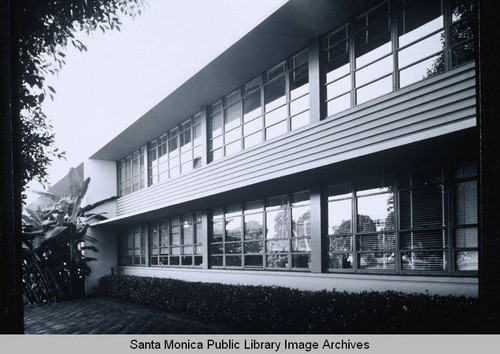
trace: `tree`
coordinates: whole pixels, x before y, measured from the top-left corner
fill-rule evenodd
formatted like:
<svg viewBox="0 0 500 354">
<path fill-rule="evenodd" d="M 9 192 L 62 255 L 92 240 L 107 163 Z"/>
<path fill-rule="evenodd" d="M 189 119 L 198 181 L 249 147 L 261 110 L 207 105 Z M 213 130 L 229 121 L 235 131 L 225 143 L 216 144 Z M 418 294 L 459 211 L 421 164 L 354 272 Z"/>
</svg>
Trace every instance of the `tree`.
<svg viewBox="0 0 500 354">
<path fill-rule="evenodd" d="M 54 158 L 64 158 L 64 153 L 56 147 L 53 129 L 42 109 L 41 104 L 48 97 L 54 98 L 55 90 L 45 83 L 46 76 L 57 74 L 65 63 L 65 52 L 69 44 L 81 51 L 87 51 L 86 46 L 79 40 L 75 38 L 75 32 L 80 31 L 90 32 L 100 30 L 104 33 L 108 30 L 120 30 L 121 21 L 119 17 L 122 15 L 134 17 L 141 14 L 145 5 L 145 0 L 74 0 L 70 1 L 60 0 L 20 0 L 16 21 L 18 45 L 18 60 L 13 65 L 14 76 L 18 79 L 17 92 L 13 92 L 13 102 L 18 105 L 14 109 L 14 114 L 19 113 L 21 124 L 20 128 L 21 148 L 21 183 L 24 191 L 28 182 L 36 180 L 44 186 L 48 185 L 46 168 Z"/>
</svg>

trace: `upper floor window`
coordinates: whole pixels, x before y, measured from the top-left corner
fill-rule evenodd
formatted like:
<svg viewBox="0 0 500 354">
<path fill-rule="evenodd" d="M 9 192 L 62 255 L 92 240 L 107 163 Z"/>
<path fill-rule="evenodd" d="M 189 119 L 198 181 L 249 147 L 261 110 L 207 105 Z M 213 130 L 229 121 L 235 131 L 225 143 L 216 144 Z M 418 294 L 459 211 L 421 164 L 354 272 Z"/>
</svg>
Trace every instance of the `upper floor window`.
<svg viewBox="0 0 500 354">
<path fill-rule="evenodd" d="M 326 36 L 323 43 L 325 62 L 325 98 L 328 116 L 340 112 L 378 97 L 448 70 L 453 67 L 474 59 L 474 2 L 470 0 L 443 1 L 439 0 L 400 0 L 395 2 L 385 1 L 354 20 Z"/>
<path fill-rule="evenodd" d="M 303 51 L 270 69 L 263 75 L 256 78 L 212 105 L 209 111 L 208 133 L 209 141 L 209 161 L 216 160 L 275 137 L 308 124 L 310 122 L 309 107 L 308 51 Z"/>
<path fill-rule="evenodd" d="M 136 191 L 145 187 L 145 180 L 144 159 L 145 149 L 142 148 L 118 162 L 118 191 L 120 197 Z"/>
<path fill-rule="evenodd" d="M 149 156 L 148 160 L 149 168 L 149 184 L 151 185 L 159 183 L 201 166 L 201 127 L 200 114 L 198 114 L 172 129 L 167 133 L 152 141 L 149 145 Z"/>
</svg>

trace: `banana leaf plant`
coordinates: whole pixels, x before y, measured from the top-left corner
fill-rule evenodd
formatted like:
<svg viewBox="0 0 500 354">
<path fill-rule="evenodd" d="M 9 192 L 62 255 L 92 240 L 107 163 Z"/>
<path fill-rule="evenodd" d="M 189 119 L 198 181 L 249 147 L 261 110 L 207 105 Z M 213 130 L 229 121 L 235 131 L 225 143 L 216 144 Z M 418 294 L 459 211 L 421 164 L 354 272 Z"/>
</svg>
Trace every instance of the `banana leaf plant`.
<svg viewBox="0 0 500 354">
<path fill-rule="evenodd" d="M 90 182 L 89 178 L 82 182 L 78 173 L 72 168 L 68 173 L 69 189 L 65 195 L 61 196 L 46 192 L 36 192 L 52 201 L 43 208 L 31 209 L 26 207 L 22 217 L 23 221 L 23 280 L 25 301 L 32 303 L 50 302 L 64 300 L 79 297 L 84 294 L 84 280 L 90 273 L 90 268 L 87 263 L 96 259 L 85 256 L 86 250 L 99 251 L 92 244 L 98 241 L 86 234 L 89 226 L 86 222 L 85 211 L 81 204 L 86 193 Z"/>
</svg>

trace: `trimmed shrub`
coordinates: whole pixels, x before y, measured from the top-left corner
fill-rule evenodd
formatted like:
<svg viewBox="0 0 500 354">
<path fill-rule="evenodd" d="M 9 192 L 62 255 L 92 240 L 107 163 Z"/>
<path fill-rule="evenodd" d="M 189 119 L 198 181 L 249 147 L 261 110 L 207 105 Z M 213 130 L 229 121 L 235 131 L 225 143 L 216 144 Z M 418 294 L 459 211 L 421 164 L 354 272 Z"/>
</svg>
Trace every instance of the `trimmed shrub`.
<svg viewBox="0 0 500 354">
<path fill-rule="evenodd" d="M 476 299 L 448 296 L 434 296 L 422 294 L 407 294 L 393 291 L 352 293 L 333 291 L 305 291 L 273 286 L 255 286 L 229 285 L 214 283 L 188 282 L 174 279 L 128 276 L 107 276 L 100 279 L 100 294 L 109 296 L 171 312 L 185 312 L 206 320 L 235 326 L 252 333 L 421 333 L 429 334 L 446 333 L 477 333 L 479 329 L 479 307 Z"/>
</svg>

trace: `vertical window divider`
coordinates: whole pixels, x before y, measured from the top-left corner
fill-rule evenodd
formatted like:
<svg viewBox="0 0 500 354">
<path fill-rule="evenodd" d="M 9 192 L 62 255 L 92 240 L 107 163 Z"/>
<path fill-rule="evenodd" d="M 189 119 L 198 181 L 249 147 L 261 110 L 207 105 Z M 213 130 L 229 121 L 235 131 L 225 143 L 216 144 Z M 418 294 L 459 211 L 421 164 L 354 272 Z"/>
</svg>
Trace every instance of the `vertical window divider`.
<svg viewBox="0 0 500 354">
<path fill-rule="evenodd" d="M 262 142 L 266 141 L 266 135 L 265 114 L 265 93 L 264 93 L 266 81 L 266 76 L 263 74 L 260 75 L 261 79 L 260 95 L 261 109 L 262 128 L 261 132 L 262 136 Z"/>
<path fill-rule="evenodd" d="M 326 113 L 324 99 L 322 94 L 324 85 L 324 76 L 321 63 L 321 56 L 322 54 L 320 42 L 320 37 L 317 36 L 311 40 L 308 46 L 308 64 L 309 86 L 309 96 L 310 116 L 311 122 L 318 121 L 325 117 Z"/>
<path fill-rule="evenodd" d="M 286 207 L 287 209 L 287 222 L 285 226 L 286 226 L 288 233 L 288 237 L 289 249 L 287 257 L 288 257 L 288 269 L 291 270 L 292 268 L 292 245 L 293 247 L 292 240 L 293 235 L 292 232 L 293 232 L 292 227 L 292 202 L 293 194 L 287 194 L 287 199 L 288 199 Z"/>
<path fill-rule="evenodd" d="M 445 195 L 445 205 L 447 205 L 446 215 L 445 220 L 448 222 L 445 226 L 445 230 L 448 243 L 448 250 L 447 261 L 449 266 L 447 268 L 449 273 L 455 273 L 454 248 L 453 237 L 455 221 L 454 214 L 455 209 L 454 205 L 455 184 L 456 186 L 455 179 L 451 171 L 453 171 L 452 166 L 446 166 L 445 171 L 445 177 L 444 181 L 448 182 L 444 185 Z"/>
<path fill-rule="evenodd" d="M 203 106 L 200 110 L 200 119 L 201 141 L 201 150 L 202 148 L 201 159 L 202 159 L 201 164 L 203 166 L 207 165 L 208 161 L 208 110 L 207 106 Z"/>
<path fill-rule="evenodd" d="M 146 267 L 150 267 L 150 252 L 149 233 L 149 229 L 148 224 L 144 224 L 142 227 L 144 231 L 144 236 L 145 246 L 144 244 L 145 250 L 145 265 Z"/>
<path fill-rule="evenodd" d="M 324 214 L 327 209 L 327 206 L 324 202 L 324 197 L 320 186 L 315 186 L 310 189 L 310 204 L 311 226 L 311 273 L 320 273 L 324 270 L 323 261 L 323 250 L 326 249 L 323 245 L 323 239 L 326 234 L 324 225 L 327 221 Z"/>
<path fill-rule="evenodd" d="M 263 219 L 262 217 L 263 223 L 263 251 L 263 270 L 267 269 L 267 213 L 266 202 L 266 198 L 262 198 L 263 204 Z"/>
<path fill-rule="evenodd" d="M 291 131 L 291 111 L 290 107 L 291 97 L 290 86 L 291 88 L 290 81 L 290 75 L 292 71 L 291 68 L 292 67 L 291 63 L 292 59 L 287 59 L 285 62 L 285 69 L 284 73 L 285 81 L 285 98 L 286 102 L 287 120 L 287 133 Z"/>
<path fill-rule="evenodd" d="M 451 57 L 451 46 L 450 31 L 452 19 L 451 12 L 451 0 L 442 0 L 441 2 L 443 17 L 444 15 L 444 21 L 445 41 L 444 58 L 445 70 L 446 72 L 452 68 Z"/>
<path fill-rule="evenodd" d="M 357 232 L 358 218 L 357 195 L 355 191 L 359 188 L 355 182 L 351 184 L 351 190 L 352 216 L 352 231 L 351 229 L 352 235 L 352 246 L 353 264 L 353 268 L 354 272 L 358 272 L 358 265 L 357 242 L 358 237 Z"/>
<path fill-rule="evenodd" d="M 391 40 L 393 60 L 393 92 L 399 90 L 399 74 L 398 51 L 399 46 L 398 31 L 398 16 L 400 9 L 398 6 L 399 1 L 395 0 L 391 0 L 390 5 L 390 20 Z"/>
<path fill-rule="evenodd" d="M 394 191 L 393 195 L 394 199 L 394 217 L 393 215 L 394 220 L 395 246 L 394 256 L 395 260 L 395 269 L 396 273 L 400 273 L 402 268 L 401 265 L 401 254 L 400 249 L 401 251 L 400 238 L 400 209 L 399 186 L 399 180 L 400 179 L 396 178 L 394 184 Z"/>
<path fill-rule="evenodd" d="M 349 56 L 350 69 L 351 81 L 350 108 L 356 107 L 356 87 L 355 80 L 356 74 L 355 72 L 356 68 L 355 63 L 354 32 L 353 25 L 351 22 L 347 27 L 348 34 Z"/>
</svg>

